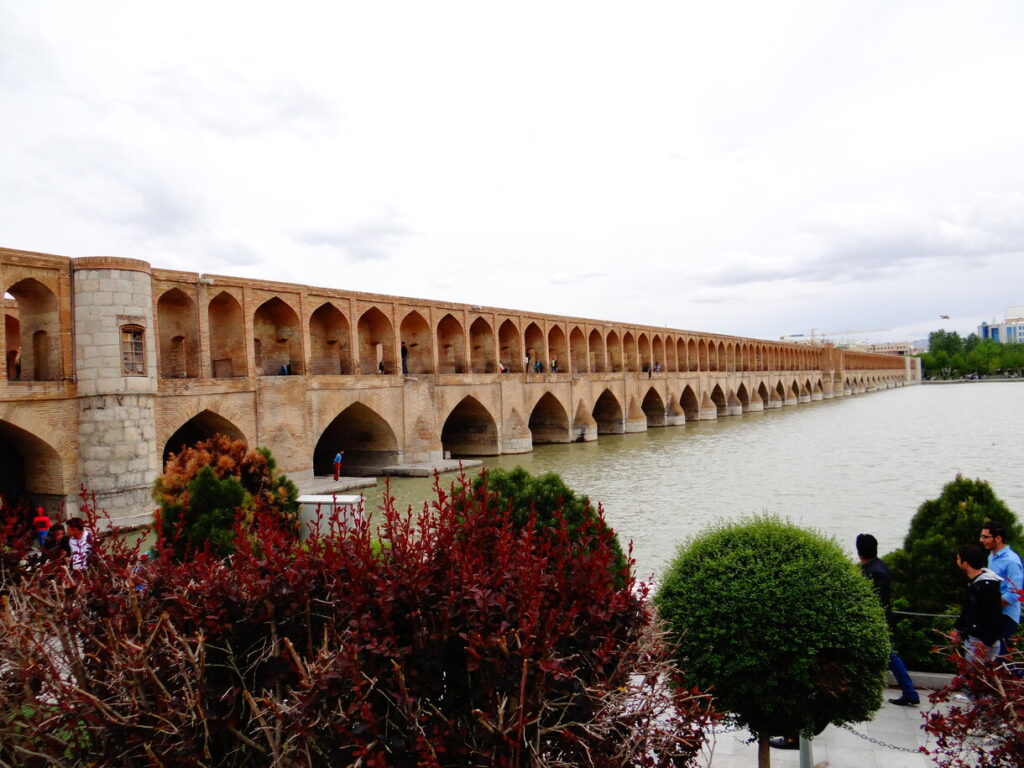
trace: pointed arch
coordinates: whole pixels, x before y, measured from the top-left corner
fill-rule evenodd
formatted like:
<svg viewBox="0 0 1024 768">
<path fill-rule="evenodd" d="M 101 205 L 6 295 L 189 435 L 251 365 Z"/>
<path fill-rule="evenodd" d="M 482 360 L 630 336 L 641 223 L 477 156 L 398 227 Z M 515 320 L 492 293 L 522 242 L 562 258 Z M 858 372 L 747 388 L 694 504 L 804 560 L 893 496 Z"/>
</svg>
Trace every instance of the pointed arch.
<svg viewBox="0 0 1024 768">
<path fill-rule="evenodd" d="M 62 374 L 60 341 L 61 331 L 57 297 L 51 289 L 35 278 L 24 278 L 10 286 L 6 292 L 15 299 L 17 310 L 15 314 L 5 316 L 5 327 L 8 331 L 8 355 L 13 364 L 9 364 L 8 378 L 23 381 L 49 381 L 59 379 Z M 11 347 L 11 341 L 16 341 L 16 346 Z M 6 317 L 10 317 L 13 322 L 7 321 Z"/>
<path fill-rule="evenodd" d="M 452 457 L 473 456 L 492 456 L 500 454 L 496 421 L 488 410 L 475 397 L 467 396 L 461 400 L 449 414 L 445 421 L 441 431 L 441 442 L 444 451 L 449 452 Z"/>
<path fill-rule="evenodd" d="M 569 363 L 569 353 L 565 334 L 561 326 L 554 324 L 549 331 L 548 336 L 549 363 L 552 371 L 565 372 Z"/>
<path fill-rule="evenodd" d="M 649 369 L 653 364 L 651 348 L 651 344 L 647 334 L 642 332 L 638 337 L 637 342 L 640 370 L 643 371 L 645 366 Z"/>
<path fill-rule="evenodd" d="M 637 357 L 637 344 L 631 332 L 627 331 L 623 337 L 623 345 L 625 360 L 625 366 L 627 371 L 632 372 L 639 372 L 639 367 Z"/>
<path fill-rule="evenodd" d="M 608 332 L 606 342 L 610 368 L 611 372 L 623 372 L 623 359 L 621 343 L 618 334 L 613 329 Z"/>
<path fill-rule="evenodd" d="M 601 334 L 597 329 L 593 329 L 590 334 L 588 340 L 590 370 L 595 373 L 603 373 L 608 371 L 606 360 L 605 347 L 604 339 Z"/>
<path fill-rule="evenodd" d="M 555 443 L 565 443 L 570 441 L 570 428 L 568 415 L 561 403 L 552 393 L 546 392 L 538 401 L 531 412 L 529 420 L 529 426 L 534 444 Z"/>
<path fill-rule="evenodd" d="M 511 320 L 506 319 L 499 327 L 499 358 L 509 371 L 523 371 L 524 357 L 521 340 L 518 328 Z"/>
<path fill-rule="evenodd" d="M 382 468 L 398 462 L 399 456 L 397 437 L 390 424 L 375 411 L 362 403 L 356 402 L 341 411 L 320 434 L 313 452 L 313 470 L 315 475 L 327 475 L 333 472 L 333 458 L 339 450 L 344 451 L 344 470 L 347 475 L 366 475 L 379 474 Z"/>
<path fill-rule="evenodd" d="M 684 412 L 687 421 L 697 421 L 700 417 L 700 402 L 691 386 L 687 385 L 683 390 L 680 397 L 679 403 Z"/>
<path fill-rule="evenodd" d="M 736 397 L 742 409 L 743 414 L 750 411 L 750 396 L 744 383 L 740 383 L 740 384 L 736 391 Z"/>
<path fill-rule="evenodd" d="M 597 400 L 592 411 L 592 415 L 596 422 L 598 434 L 622 434 L 624 430 L 624 413 L 618 400 L 609 389 L 605 389 Z"/>
<path fill-rule="evenodd" d="M 535 365 L 539 362 L 542 366 L 542 370 L 547 370 L 547 366 L 549 362 L 547 355 L 547 349 L 543 333 L 540 328 L 535 322 L 531 322 L 527 327 L 525 333 L 525 354 L 528 359 L 528 371 L 533 373 Z"/>
<path fill-rule="evenodd" d="M 720 385 L 716 384 L 710 394 L 710 398 L 714 405 L 717 411 L 717 415 L 720 417 L 728 415 L 728 405 L 726 397 Z"/>
<path fill-rule="evenodd" d="M 359 355 L 359 374 L 372 375 L 380 372 L 381 366 L 385 374 L 393 374 L 399 371 L 396 365 L 394 329 L 391 321 L 377 306 L 370 306 L 360 317 L 357 324 L 357 332 Z"/>
<path fill-rule="evenodd" d="M 665 353 L 664 343 L 660 335 L 655 334 L 652 340 L 651 349 L 652 365 L 656 364 L 661 367 L 661 370 L 667 370 L 667 359 Z"/>
<path fill-rule="evenodd" d="M 218 378 L 246 377 L 248 373 L 244 337 L 244 322 L 241 304 L 235 296 L 226 291 L 220 291 L 209 303 L 207 308 L 211 377 Z"/>
<path fill-rule="evenodd" d="M 710 365 L 708 346 L 704 339 L 701 339 L 698 344 L 698 349 L 699 371 L 707 372 L 711 370 Z"/>
<path fill-rule="evenodd" d="M 275 296 L 265 301 L 258 307 L 253 316 L 253 331 L 258 373 L 264 376 L 277 375 L 283 371 L 289 371 L 293 374 L 303 374 L 303 347 L 299 317 L 288 303 Z"/>
<path fill-rule="evenodd" d="M 426 320 L 418 310 L 410 310 L 401 321 L 399 330 L 401 343 L 405 343 L 405 352 L 406 356 L 404 372 L 409 375 L 426 374 L 434 373 L 433 341 L 429 326 Z"/>
<path fill-rule="evenodd" d="M 646 418 L 648 428 L 657 427 L 664 427 L 666 422 L 666 407 L 664 401 L 656 389 L 652 387 L 647 391 L 641 404 L 641 408 Z"/>
<path fill-rule="evenodd" d="M 438 364 L 438 372 L 442 374 L 461 374 L 467 372 L 467 366 L 465 348 L 465 336 L 462 324 L 451 314 L 449 313 L 443 316 L 437 326 Z"/>
<path fill-rule="evenodd" d="M 492 373 L 497 371 L 495 352 L 494 335 L 492 327 L 489 322 L 482 317 L 477 317 L 470 326 L 470 364 L 472 373 Z"/>
<path fill-rule="evenodd" d="M 309 369 L 310 373 L 316 375 L 339 375 L 352 373 L 352 355 L 349 323 L 344 314 L 331 302 L 324 302 L 310 315 L 309 326 L 310 348 L 311 353 Z"/>
<path fill-rule="evenodd" d="M 573 373 L 586 373 L 590 372 L 590 354 L 587 347 L 587 341 L 582 331 L 578 326 L 574 326 L 570 334 L 569 341 L 569 345 L 571 361 L 571 369 L 568 369 Z"/>
<path fill-rule="evenodd" d="M 73 490 L 64 486 L 64 463 L 56 448 L 40 436 L 9 421 L 0 420 L 0 491 L 9 499 L 26 492 L 33 494 L 61 495 Z"/>
<path fill-rule="evenodd" d="M 198 324 L 196 305 L 191 297 L 178 288 L 172 288 L 161 295 L 157 302 L 158 347 L 159 370 L 161 378 L 197 378 L 200 374 L 200 354 Z"/>
<path fill-rule="evenodd" d="M 171 455 L 179 453 L 183 448 L 192 446 L 198 442 L 222 435 L 234 441 L 240 440 L 248 446 L 248 443 L 242 431 L 233 423 L 223 416 L 209 409 L 205 409 L 183 423 L 170 437 L 163 446 L 162 463 L 166 464 Z"/>
</svg>

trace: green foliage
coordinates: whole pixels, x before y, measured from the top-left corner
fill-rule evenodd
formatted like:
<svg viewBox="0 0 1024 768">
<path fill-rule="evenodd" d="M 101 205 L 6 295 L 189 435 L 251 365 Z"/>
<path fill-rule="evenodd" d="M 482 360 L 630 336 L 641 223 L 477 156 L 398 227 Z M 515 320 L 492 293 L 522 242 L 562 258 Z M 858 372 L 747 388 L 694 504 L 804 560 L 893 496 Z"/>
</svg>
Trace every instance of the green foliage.
<svg viewBox="0 0 1024 768">
<path fill-rule="evenodd" d="M 1024 344 L 1002 344 L 992 339 L 982 339 L 973 333 L 963 340 L 957 332 L 938 330 L 929 335 L 929 352 L 921 356 L 926 375 L 941 378 L 959 377 L 972 374 L 989 376 L 1002 371 L 1020 374 L 1024 368 Z"/>
<path fill-rule="evenodd" d="M 521 528 L 527 524 L 533 509 L 536 513 L 536 525 L 538 529 L 550 528 L 560 520 L 564 521 L 571 539 L 586 521 L 600 519 L 601 525 L 606 528 L 604 521 L 595 510 L 587 496 L 578 495 L 568 487 L 557 473 L 551 472 L 534 476 L 518 465 L 511 472 L 495 468 L 473 480 L 473 490 L 478 492 L 484 483 L 501 511 L 509 510 L 509 517 L 513 524 Z M 610 543 L 615 555 L 615 568 L 624 580 L 627 562 L 618 539 L 615 535 Z"/>
<path fill-rule="evenodd" d="M 977 543 L 981 527 L 986 520 L 999 520 L 1008 527 L 1008 541 L 1020 541 L 1021 527 L 1016 516 L 996 495 L 988 483 L 979 479 L 967 479 L 958 474 L 954 480 L 944 486 L 940 497 L 923 502 L 912 520 L 902 547 L 884 558 L 894 575 L 893 597 L 905 599 L 911 611 L 929 613 L 945 613 L 948 607 L 959 602 L 964 588 L 964 576 L 955 566 L 955 554 L 958 547 L 965 544 Z"/>
<path fill-rule="evenodd" d="M 160 504 L 159 523 L 161 538 L 173 547 L 173 554 L 180 559 L 202 549 L 208 542 L 212 554 L 223 557 L 233 552 L 236 521 L 247 531 L 257 526 L 253 515 L 257 509 L 278 519 L 283 528 L 297 535 L 299 530 L 298 509 L 298 489 L 288 478 L 277 472 L 276 463 L 268 449 L 249 450 L 243 442 L 217 435 L 173 454 L 166 463 L 164 473 L 154 484 L 153 497 Z"/>
<path fill-rule="evenodd" d="M 888 654 L 887 630 L 883 610 L 868 581 L 833 541 L 768 515 L 716 526 L 683 544 L 667 571 L 654 602 L 678 644 L 678 659 L 687 671 L 687 683 L 712 689 L 719 709 L 731 712 L 760 739 L 770 735 L 819 732 L 827 725 L 863 721 L 879 708 Z"/>
</svg>

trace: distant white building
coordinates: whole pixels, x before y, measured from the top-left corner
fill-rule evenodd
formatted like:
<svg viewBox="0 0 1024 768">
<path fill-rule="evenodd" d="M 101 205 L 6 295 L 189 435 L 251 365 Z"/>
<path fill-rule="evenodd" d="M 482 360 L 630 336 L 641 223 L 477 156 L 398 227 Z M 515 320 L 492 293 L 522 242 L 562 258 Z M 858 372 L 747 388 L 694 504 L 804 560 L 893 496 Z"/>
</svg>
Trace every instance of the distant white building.
<svg viewBox="0 0 1024 768">
<path fill-rule="evenodd" d="M 1004 322 L 1000 324 L 983 322 L 978 328 L 977 335 L 983 339 L 991 339 L 1000 343 L 1024 343 L 1024 306 L 1013 306 L 1007 308 Z"/>
</svg>

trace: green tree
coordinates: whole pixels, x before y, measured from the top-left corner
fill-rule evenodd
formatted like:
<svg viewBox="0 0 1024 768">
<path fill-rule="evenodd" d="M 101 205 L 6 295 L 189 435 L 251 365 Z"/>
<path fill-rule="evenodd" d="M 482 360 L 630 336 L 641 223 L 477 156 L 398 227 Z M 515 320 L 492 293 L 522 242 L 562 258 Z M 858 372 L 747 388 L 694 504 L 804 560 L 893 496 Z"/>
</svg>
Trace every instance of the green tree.
<svg viewBox="0 0 1024 768">
<path fill-rule="evenodd" d="M 513 470 L 491 469 L 473 480 L 473 490 L 479 492 L 485 485 L 493 503 L 503 511 L 510 510 L 509 518 L 515 525 L 522 527 L 527 523 L 532 511 L 536 511 L 536 524 L 538 528 L 550 528 L 563 520 L 572 539 L 585 520 L 600 519 L 602 527 L 607 527 L 587 496 L 576 494 L 557 473 L 551 472 L 534 476 L 518 465 Z M 620 579 L 625 579 L 627 562 L 617 536 L 610 542 L 615 555 L 615 568 L 621 575 Z"/>
<path fill-rule="evenodd" d="M 178 558 L 187 557 L 189 552 L 201 550 L 207 542 L 215 555 L 224 556 L 234 551 L 234 530 L 236 517 L 246 529 L 254 525 L 257 511 L 273 515 L 297 536 L 299 530 L 298 511 L 298 489 L 288 478 L 278 472 L 270 451 L 264 447 L 249 451 L 244 442 L 218 435 L 182 449 L 167 460 L 164 472 L 153 485 L 153 496 L 160 506 L 160 535 Z"/>
<path fill-rule="evenodd" d="M 835 542 L 769 515 L 716 526 L 683 544 L 667 571 L 654 602 L 678 645 L 678 658 L 686 663 L 687 683 L 712 689 L 719 709 L 732 713 L 757 736 L 760 766 L 770 765 L 768 741 L 773 734 L 818 734 L 826 725 L 863 721 L 880 707 L 888 652 L 887 629 L 882 609 L 868 582 Z"/>
<path fill-rule="evenodd" d="M 954 566 L 954 555 L 959 546 L 977 542 L 981 527 L 986 520 L 999 520 L 1007 526 L 1009 542 L 1019 542 L 1022 530 L 1016 516 L 996 495 L 988 483 L 979 479 L 968 479 L 958 474 L 954 480 L 944 486 L 939 497 L 922 503 L 911 522 L 902 547 L 884 558 L 894 574 L 893 597 L 905 599 L 910 611 L 928 613 L 944 613 L 949 606 L 960 602 L 964 586 L 963 574 Z"/>
<path fill-rule="evenodd" d="M 940 329 L 929 334 L 929 352 L 933 353 L 943 351 L 951 356 L 964 352 L 964 342 L 957 332 L 950 332 Z"/>
</svg>

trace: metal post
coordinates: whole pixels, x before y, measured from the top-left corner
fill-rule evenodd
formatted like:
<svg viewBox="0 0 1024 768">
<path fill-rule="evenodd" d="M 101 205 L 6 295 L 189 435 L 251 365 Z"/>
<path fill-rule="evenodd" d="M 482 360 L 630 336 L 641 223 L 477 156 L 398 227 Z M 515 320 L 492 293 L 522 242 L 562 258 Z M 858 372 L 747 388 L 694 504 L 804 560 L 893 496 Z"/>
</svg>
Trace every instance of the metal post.
<svg viewBox="0 0 1024 768">
<path fill-rule="evenodd" d="M 812 739 L 807 739 L 802 734 L 799 738 L 800 748 L 800 753 L 799 768 L 813 768 Z"/>
</svg>

